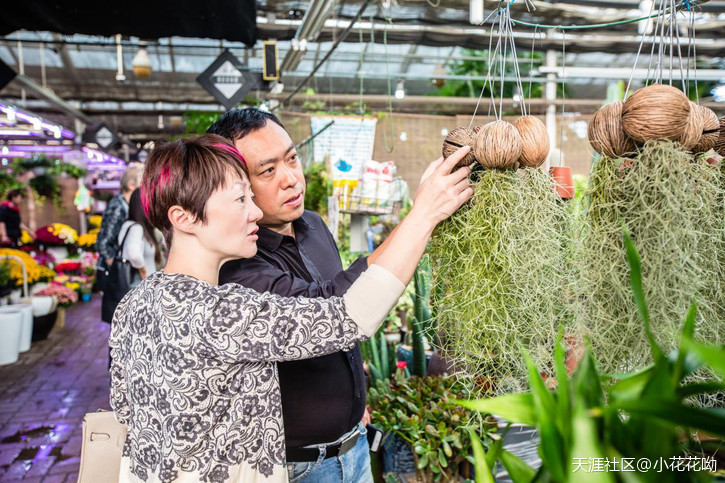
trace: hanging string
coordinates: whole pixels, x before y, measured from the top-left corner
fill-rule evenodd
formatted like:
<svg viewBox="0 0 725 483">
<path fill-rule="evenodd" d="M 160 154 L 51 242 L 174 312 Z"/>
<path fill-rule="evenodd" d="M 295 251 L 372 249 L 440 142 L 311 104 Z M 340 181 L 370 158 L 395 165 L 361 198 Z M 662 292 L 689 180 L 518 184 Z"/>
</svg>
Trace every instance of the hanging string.
<svg viewBox="0 0 725 483">
<path fill-rule="evenodd" d="M 383 137 L 385 148 L 387 153 L 392 153 L 395 146 L 392 103 L 391 80 L 389 69 L 388 48 L 387 37 L 388 29 L 388 25 L 393 23 L 391 19 L 387 18 L 387 23 L 384 24 L 385 26 L 383 33 L 383 37 L 385 61 L 386 70 L 387 86 L 388 108 L 388 114 L 391 140 L 392 144 L 389 145 L 384 128 L 383 131 Z"/>
<path fill-rule="evenodd" d="M 637 67 L 638 62 L 644 42 L 646 38 L 647 32 L 650 22 L 654 8 L 654 1 L 652 1 L 649 14 L 645 22 L 645 26 L 643 30 L 641 41 L 640 41 L 634 63 L 626 89 L 624 95 L 624 99 L 626 99 L 628 95 L 631 85 L 636 67 Z M 650 63 L 652 58 L 650 57 Z M 649 67 L 648 70 L 649 73 Z"/>
<path fill-rule="evenodd" d="M 528 111 L 531 112 L 532 90 L 533 79 L 532 75 L 534 59 L 534 52 L 535 42 L 537 37 L 538 27 L 534 30 L 534 36 L 532 40 L 532 45 L 530 57 L 530 66 L 528 74 L 529 78 L 528 97 L 529 104 Z"/>
<path fill-rule="evenodd" d="M 565 103 L 566 99 L 565 86 L 566 50 L 566 33 L 562 30 L 562 98 L 561 121 L 560 135 L 559 154 L 559 166 L 563 166 L 563 140 L 565 113 Z"/>
</svg>

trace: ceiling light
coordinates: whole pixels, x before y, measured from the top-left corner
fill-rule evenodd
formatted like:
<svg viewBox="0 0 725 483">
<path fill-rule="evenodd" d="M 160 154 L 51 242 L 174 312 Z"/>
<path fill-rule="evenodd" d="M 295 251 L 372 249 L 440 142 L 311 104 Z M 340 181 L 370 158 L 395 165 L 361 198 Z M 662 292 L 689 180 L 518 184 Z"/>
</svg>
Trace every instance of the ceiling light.
<svg viewBox="0 0 725 483">
<path fill-rule="evenodd" d="M 405 96 L 404 80 L 399 80 L 396 87 L 395 96 L 396 99 L 403 99 Z"/>
<path fill-rule="evenodd" d="M 141 44 L 138 51 L 133 59 L 132 64 L 133 71 L 136 76 L 140 78 L 146 78 L 150 76 L 152 69 L 152 64 L 145 45 Z"/>
<path fill-rule="evenodd" d="M 470 0 L 469 7 L 469 20 L 470 24 L 477 25 L 481 25 L 484 20 L 484 0 Z"/>
</svg>

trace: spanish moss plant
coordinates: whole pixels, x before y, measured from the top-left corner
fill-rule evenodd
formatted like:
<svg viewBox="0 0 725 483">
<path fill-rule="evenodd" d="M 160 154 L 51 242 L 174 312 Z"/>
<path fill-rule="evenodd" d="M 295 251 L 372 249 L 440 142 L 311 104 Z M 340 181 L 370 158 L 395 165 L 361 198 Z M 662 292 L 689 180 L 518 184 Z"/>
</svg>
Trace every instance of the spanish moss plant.
<svg viewBox="0 0 725 483">
<path fill-rule="evenodd" d="M 722 318 L 722 242 L 723 217 L 721 171 L 702 159 L 695 159 L 673 142 L 647 142 L 634 160 L 601 158 L 592 172 L 579 225 L 582 230 L 576 261 L 578 272 L 576 288 L 579 301 L 578 326 L 590 339 L 594 354 L 603 372 L 619 372 L 641 368 L 650 362 L 650 350 L 643 326 L 633 304 L 627 263 L 621 233 L 624 226 L 638 247 L 642 261 L 645 295 L 651 306 L 652 331 L 657 342 L 668 350 L 677 346 L 679 333 L 678 328 L 692 299 L 696 300 L 701 309 L 695 335 L 714 343 L 722 343 L 725 329 Z"/>
<path fill-rule="evenodd" d="M 464 376 L 477 396 L 523 391 L 526 387 L 526 365 L 520 355 L 522 347 L 529 352 L 540 367 L 550 367 L 558 325 L 564 320 L 568 297 L 562 236 L 569 212 L 552 188 L 550 176 L 535 169 L 525 169 L 518 172 L 487 170 L 476 173 L 475 192 L 468 204 L 439 226 L 431 242 L 430 252 L 433 269 L 434 299 L 437 316 L 437 327 L 443 337 L 443 352 L 453 359 L 460 376 Z"/>
</svg>

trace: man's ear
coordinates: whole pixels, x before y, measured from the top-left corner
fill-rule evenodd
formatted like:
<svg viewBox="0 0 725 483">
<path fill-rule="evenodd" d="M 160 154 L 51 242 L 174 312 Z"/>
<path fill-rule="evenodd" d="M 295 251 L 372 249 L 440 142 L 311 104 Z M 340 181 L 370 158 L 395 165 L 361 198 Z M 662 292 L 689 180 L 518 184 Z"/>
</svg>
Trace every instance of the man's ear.
<svg viewBox="0 0 725 483">
<path fill-rule="evenodd" d="M 175 205 L 169 208 L 167 215 L 173 227 L 182 232 L 190 234 L 193 232 L 197 221 L 193 215 L 178 205 Z"/>
</svg>

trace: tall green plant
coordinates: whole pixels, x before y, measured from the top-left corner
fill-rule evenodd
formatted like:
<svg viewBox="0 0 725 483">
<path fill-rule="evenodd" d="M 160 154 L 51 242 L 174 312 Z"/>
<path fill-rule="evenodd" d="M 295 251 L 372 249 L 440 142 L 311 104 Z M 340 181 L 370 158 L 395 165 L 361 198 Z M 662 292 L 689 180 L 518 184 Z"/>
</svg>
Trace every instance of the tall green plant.
<svg viewBox="0 0 725 483">
<path fill-rule="evenodd" d="M 603 482 L 626 481 L 648 482 L 707 481 L 711 476 L 705 471 L 687 471 L 689 457 L 705 458 L 705 462 L 712 462 L 691 433 L 696 430 L 725 439 L 725 414 L 721 410 L 692 407 L 685 402 L 690 396 L 724 390 L 725 386 L 721 381 L 689 383 L 687 376 L 705 364 L 725 379 L 725 350 L 721 347 L 702 344 L 694 341 L 693 336 L 697 315 L 697 305 L 692 303 L 685 320 L 679 349 L 669 354 L 658 345 L 653 334 L 649 307 L 646 301 L 640 258 L 629 235 L 625 233 L 624 242 L 628 263 L 635 310 L 640 318 L 654 362 L 642 370 L 604 377 L 597 371 L 594 357 L 589 347 L 572 378 L 568 378 L 565 365 L 565 352 L 561 342 L 561 332 L 555 350 L 555 368 L 558 385 L 557 391 L 548 391 L 533 361 L 524 353 L 529 371 L 530 392 L 487 399 L 459 402 L 465 407 L 487 413 L 494 413 L 512 422 L 518 422 L 536 427 L 540 435 L 539 453 L 543 463 L 538 472 L 495 444 L 487 455 L 477 454 L 477 471 L 487 476 L 494 460 L 499 460 L 515 482 L 547 481 L 566 482 Z M 619 473 L 628 460 L 637 473 Z M 493 481 L 484 477 L 481 481 Z"/>
</svg>

